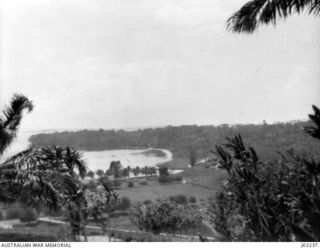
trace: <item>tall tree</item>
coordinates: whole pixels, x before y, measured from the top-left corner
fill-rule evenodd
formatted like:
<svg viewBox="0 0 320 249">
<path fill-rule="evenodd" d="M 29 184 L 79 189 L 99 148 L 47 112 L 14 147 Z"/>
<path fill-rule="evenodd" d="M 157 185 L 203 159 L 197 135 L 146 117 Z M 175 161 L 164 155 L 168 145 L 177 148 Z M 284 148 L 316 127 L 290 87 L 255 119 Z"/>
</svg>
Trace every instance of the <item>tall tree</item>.
<svg viewBox="0 0 320 249">
<path fill-rule="evenodd" d="M 68 147 L 64 149 L 54 146 L 53 147 L 44 149 L 38 148 L 31 148 L 19 153 L 0 164 L 0 202 L 11 203 L 16 202 L 20 202 L 28 206 L 36 206 L 41 205 L 49 207 L 51 209 L 58 209 L 63 206 L 66 207 L 69 212 L 70 223 L 74 234 L 78 235 L 85 225 L 85 215 L 86 201 L 83 194 L 83 187 L 79 179 L 84 177 L 86 173 L 86 166 L 82 158 L 82 154 Z M 29 99 L 22 95 L 15 94 L 12 99 L 9 106 L 4 108 L 2 117 L 0 117 L 0 154 L 1 156 L 16 136 L 20 123 L 22 119 L 24 110 L 32 111 L 33 105 Z M 80 230 L 76 230 L 74 224 L 79 223 Z M 78 215 L 73 214 L 78 213 Z"/>
<path fill-rule="evenodd" d="M 20 202 L 28 206 L 34 206 L 40 204 L 51 209 L 57 210 L 63 207 L 67 210 L 72 233 L 75 238 L 82 232 L 85 234 L 86 216 L 87 203 L 84 194 L 84 187 L 79 178 L 84 178 L 87 170 L 85 163 L 82 159 L 82 154 L 68 147 L 64 149 L 53 145 L 51 148 L 31 148 L 20 153 L 10 158 L 0 165 L 0 187 L 1 185 L 0 201 L 8 203 Z"/>
<path fill-rule="evenodd" d="M 295 13 L 301 14 L 304 10 L 309 14 L 313 14 L 319 17 L 320 11 L 320 0 L 253 0 L 248 2 L 228 19 L 227 24 L 229 29 L 235 32 L 245 32 L 250 33 L 254 32 L 258 28 L 260 24 L 267 24 L 271 23 L 275 25 L 278 18 L 286 18 L 291 15 Z"/>
<path fill-rule="evenodd" d="M 113 179 L 117 179 L 121 177 L 121 171 L 120 173 L 122 166 L 120 161 L 112 161 L 110 164 L 109 171 L 110 169 L 111 175 L 115 178 Z"/>
<path fill-rule="evenodd" d="M 102 178 L 104 174 L 103 170 L 99 169 L 96 171 L 96 175 L 100 178 Z"/>
</svg>

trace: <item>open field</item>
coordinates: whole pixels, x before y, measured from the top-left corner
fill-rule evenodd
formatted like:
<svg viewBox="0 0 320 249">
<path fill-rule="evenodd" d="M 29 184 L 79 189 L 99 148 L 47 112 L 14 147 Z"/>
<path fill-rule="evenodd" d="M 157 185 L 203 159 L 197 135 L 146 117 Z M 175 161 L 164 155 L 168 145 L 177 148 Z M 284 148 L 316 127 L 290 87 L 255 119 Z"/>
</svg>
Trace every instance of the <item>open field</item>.
<svg viewBox="0 0 320 249">
<path fill-rule="evenodd" d="M 115 191 L 121 196 L 119 197 L 125 196 L 129 197 L 131 201 L 135 201 L 154 200 L 158 198 L 171 196 L 172 195 L 183 194 L 189 197 L 192 196 L 196 197 L 197 200 L 206 199 L 210 197 L 214 197 L 216 193 L 221 187 L 222 183 L 226 176 L 226 172 L 221 170 L 212 169 L 198 166 L 200 167 L 186 168 L 181 174 L 186 182 L 184 183 L 179 183 L 161 184 L 155 179 L 149 180 L 147 185 L 140 185 L 137 179 L 133 188 L 128 188 L 124 182 L 121 188 Z"/>
<path fill-rule="evenodd" d="M 171 161 L 160 164 L 157 165 L 160 167 L 167 167 L 169 169 L 184 169 L 188 168 L 189 163 L 190 164 L 188 160 L 184 158 L 175 158 L 171 160 Z"/>
<path fill-rule="evenodd" d="M 172 195 L 183 194 L 189 197 L 194 195 L 198 199 L 206 199 L 214 195 L 216 191 L 212 190 L 204 189 L 200 187 L 192 185 L 188 183 L 184 184 L 178 183 L 165 184 L 161 184 L 156 181 L 149 181 L 147 185 L 136 185 L 132 188 L 123 188 L 116 191 L 120 196 L 127 196 L 133 201 L 155 200 L 158 198 L 166 197 Z"/>
</svg>

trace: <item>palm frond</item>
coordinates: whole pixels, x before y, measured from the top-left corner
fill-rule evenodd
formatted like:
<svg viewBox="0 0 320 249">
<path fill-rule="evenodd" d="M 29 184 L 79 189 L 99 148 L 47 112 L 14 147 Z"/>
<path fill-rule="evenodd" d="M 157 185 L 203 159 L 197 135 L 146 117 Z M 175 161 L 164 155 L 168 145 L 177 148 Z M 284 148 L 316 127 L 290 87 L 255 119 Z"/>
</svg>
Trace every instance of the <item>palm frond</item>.
<svg viewBox="0 0 320 249">
<path fill-rule="evenodd" d="M 316 126 L 317 127 L 309 126 L 303 127 L 304 130 L 311 136 L 315 138 L 320 139 L 320 109 L 317 107 L 313 105 L 314 114 L 310 114 L 309 117 L 314 123 Z"/>
<path fill-rule="evenodd" d="M 232 31 L 240 33 L 244 32 L 248 33 L 252 33 L 257 29 L 260 24 L 267 24 L 271 23 L 275 25 L 278 18 L 286 18 L 294 13 L 300 13 L 306 10 L 310 14 L 319 15 L 320 11 L 320 0 L 252 0 L 244 5 L 241 9 L 233 14 L 227 21 L 227 28 Z"/>
<path fill-rule="evenodd" d="M 28 98 L 24 96 L 19 94 L 15 94 L 13 97 L 9 106 L 4 108 L 3 113 L 3 117 L 0 117 L 0 155 L 2 154 L 4 150 L 8 147 L 15 137 L 21 121 L 23 115 L 23 111 L 26 110 L 30 112 L 33 108 L 33 104 L 32 103 Z"/>
</svg>

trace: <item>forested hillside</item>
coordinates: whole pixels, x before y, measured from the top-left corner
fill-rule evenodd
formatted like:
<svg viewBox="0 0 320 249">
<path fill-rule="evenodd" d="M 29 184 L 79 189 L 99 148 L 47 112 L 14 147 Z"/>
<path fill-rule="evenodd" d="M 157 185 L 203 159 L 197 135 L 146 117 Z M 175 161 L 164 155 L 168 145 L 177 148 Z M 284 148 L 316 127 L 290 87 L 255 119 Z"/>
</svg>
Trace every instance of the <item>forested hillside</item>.
<svg viewBox="0 0 320 249">
<path fill-rule="evenodd" d="M 285 123 L 253 125 L 233 125 L 205 126 L 187 125 L 175 127 L 169 126 L 162 128 L 155 128 L 141 129 L 136 131 L 114 130 L 86 130 L 74 132 L 63 132 L 48 134 L 39 134 L 31 136 L 29 140 L 35 146 L 49 146 L 53 144 L 63 146 L 70 145 L 79 150 L 94 151 L 132 147 L 146 147 L 163 148 L 168 149 L 173 152 L 174 157 L 189 157 L 191 151 L 196 152 L 197 159 L 211 155 L 210 150 L 217 144 L 225 143 L 225 137 L 230 137 L 240 133 L 246 144 L 255 147 L 261 159 L 274 159 L 279 158 L 277 151 L 285 152 L 290 149 L 294 149 L 298 153 L 306 153 L 316 155 L 320 150 L 320 145 L 316 143 L 313 139 L 306 135 L 302 129 L 303 126 L 310 124 L 309 122 L 292 122 L 290 123 Z"/>
</svg>

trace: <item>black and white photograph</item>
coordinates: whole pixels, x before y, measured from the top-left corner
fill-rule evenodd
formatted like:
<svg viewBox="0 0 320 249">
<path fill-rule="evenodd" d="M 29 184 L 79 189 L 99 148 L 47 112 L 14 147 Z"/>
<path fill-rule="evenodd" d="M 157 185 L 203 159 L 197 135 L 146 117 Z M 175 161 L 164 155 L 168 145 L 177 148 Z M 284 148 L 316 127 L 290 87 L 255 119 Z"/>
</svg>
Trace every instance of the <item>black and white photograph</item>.
<svg viewBox="0 0 320 249">
<path fill-rule="evenodd" d="M 320 0 L 0 0 L 0 247 L 70 247 L 92 241 L 103 248 L 105 243 L 128 242 L 190 242 L 211 242 L 211 246 L 233 242 L 293 242 L 294 248 L 317 247 L 320 240 Z"/>
</svg>

